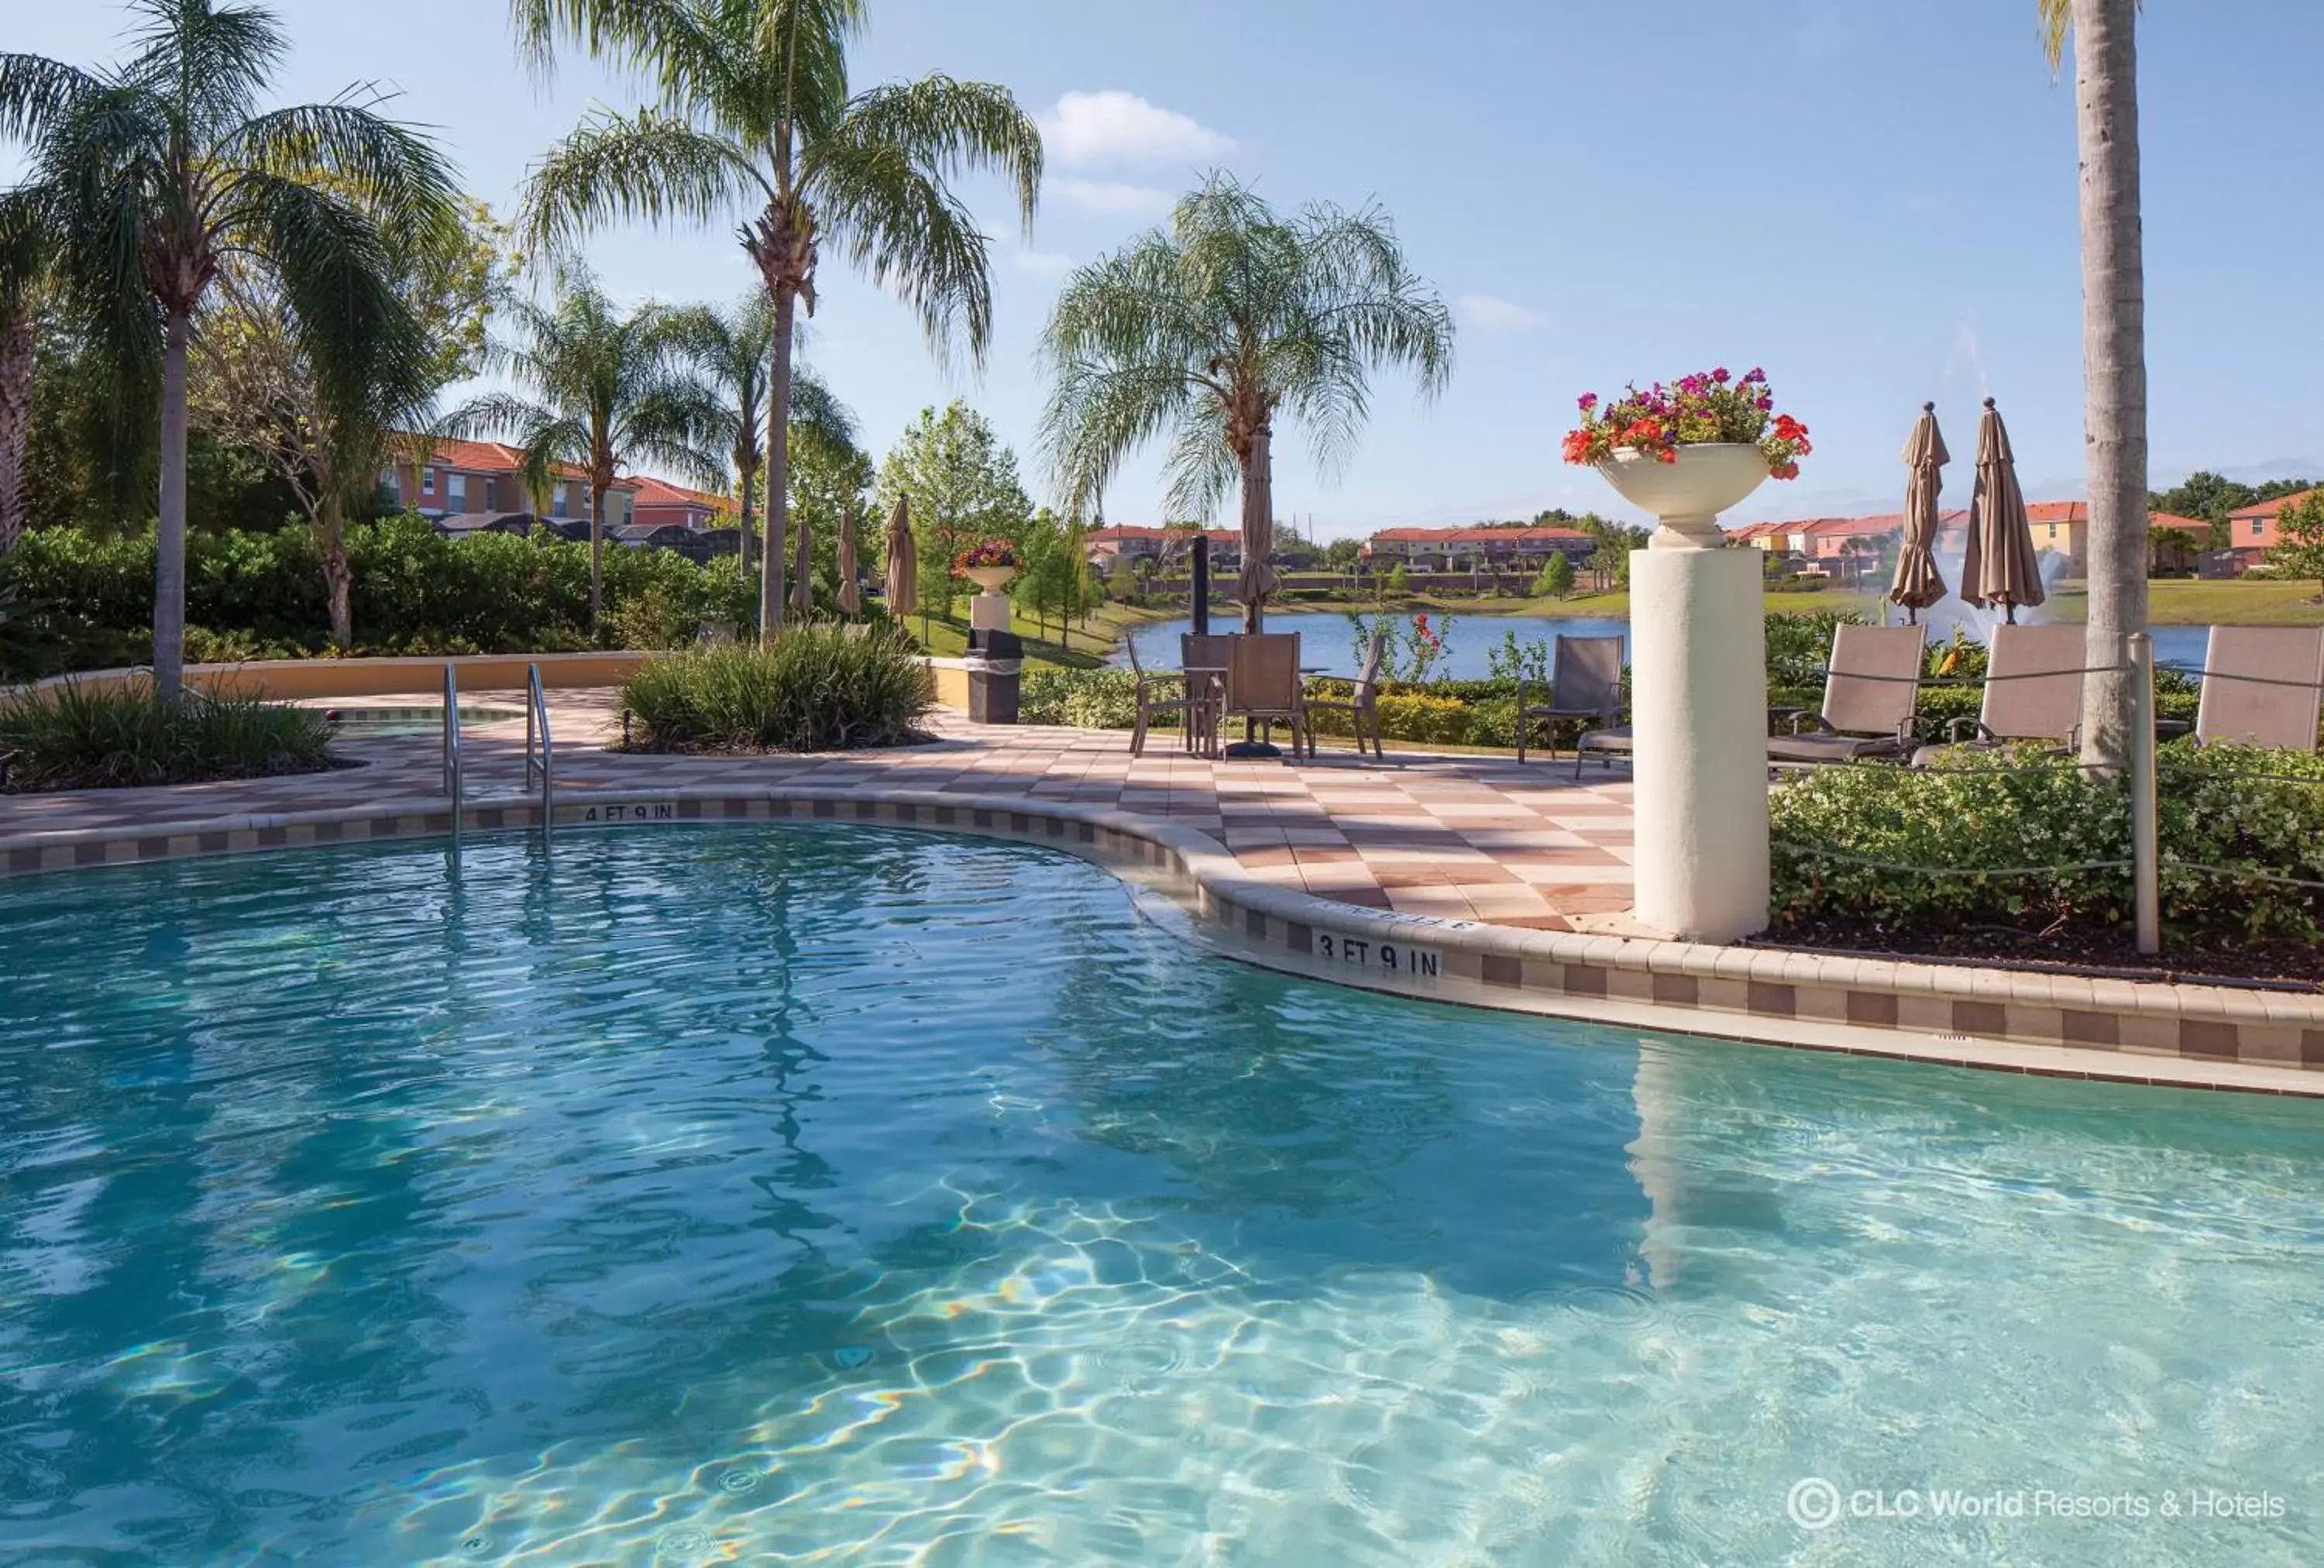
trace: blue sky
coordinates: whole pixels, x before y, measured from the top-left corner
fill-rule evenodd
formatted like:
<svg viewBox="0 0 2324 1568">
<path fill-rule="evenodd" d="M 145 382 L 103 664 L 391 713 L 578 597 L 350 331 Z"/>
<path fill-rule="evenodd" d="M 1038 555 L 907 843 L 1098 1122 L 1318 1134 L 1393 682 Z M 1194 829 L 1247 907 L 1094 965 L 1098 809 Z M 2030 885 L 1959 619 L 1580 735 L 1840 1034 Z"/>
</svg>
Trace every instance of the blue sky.
<svg viewBox="0 0 2324 1568">
<path fill-rule="evenodd" d="M 1767 367 L 1780 401 L 1813 429 L 1817 449 L 1799 482 L 1766 484 L 1734 521 L 1894 508 L 1904 481 L 1898 453 L 1921 400 L 1934 397 L 1957 456 L 1948 493 L 1965 500 L 1977 399 L 1997 397 L 2034 498 L 2081 494 L 2079 267 L 2072 89 L 2041 63 L 2029 0 L 1677 0 L 1634 9 L 1574 0 L 873 0 L 873 26 L 855 56 L 859 83 L 938 69 L 1005 83 L 1050 126 L 1049 180 L 1033 239 L 1022 244 L 998 187 L 977 190 L 996 238 L 997 333 L 982 378 L 939 369 L 903 308 L 827 262 L 807 356 L 858 412 L 877 451 L 925 404 L 964 395 L 1016 446 L 1037 499 L 1045 488 L 1031 439 L 1044 393 L 1034 347 L 1063 273 L 1152 224 L 1206 166 L 1231 167 L 1278 202 L 1379 200 L 1462 321 L 1459 364 L 1447 395 L 1425 408 L 1396 377 L 1381 383 L 1362 453 L 1333 481 L 1315 474 L 1297 438 L 1277 441 L 1277 505 L 1324 536 L 1527 513 L 1552 503 L 1619 512 L 1601 482 L 1556 457 L 1577 394 L 1720 364 Z M 2160 486 L 2200 466 L 2246 477 L 2324 471 L 2324 320 L 2311 292 L 2323 237 L 2312 63 L 2324 56 L 2324 7 L 2310 0 L 2239 0 L 2232 28 L 2201 0 L 2152 0 L 2141 29 L 2153 472 Z M 528 165 L 594 101 L 630 102 L 630 88 L 575 58 L 544 88 L 519 65 L 497 0 L 280 0 L 297 48 L 280 88 L 285 99 L 326 97 L 362 79 L 400 92 L 393 113 L 434 129 L 476 193 L 510 210 Z M 611 232 L 589 250 L 601 276 L 623 296 L 723 300 L 751 281 L 729 233 Z M 5 44 L 86 62 L 112 58 L 124 14 L 102 0 L 12 1 Z M 1154 461 L 1133 464 L 1107 498 L 1111 521 L 1153 521 L 1161 501 Z"/>
</svg>

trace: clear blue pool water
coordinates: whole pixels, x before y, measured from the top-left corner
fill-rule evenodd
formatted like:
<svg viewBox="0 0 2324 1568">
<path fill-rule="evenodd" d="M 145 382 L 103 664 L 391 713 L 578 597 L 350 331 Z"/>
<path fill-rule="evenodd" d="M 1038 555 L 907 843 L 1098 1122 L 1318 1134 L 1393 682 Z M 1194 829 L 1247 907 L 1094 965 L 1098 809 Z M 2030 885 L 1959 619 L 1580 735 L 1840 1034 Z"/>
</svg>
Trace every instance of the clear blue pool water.
<svg viewBox="0 0 2324 1568">
<path fill-rule="evenodd" d="M 2299 1563 L 2323 1561 L 2324 1107 L 1926 1069 L 1434 1008 L 1294 981 L 1203 956 L 1147 921 L 1106 873 L 1039 851 L 861 829 L 785 827 L 471 841 L 456 878 L 440 850 L 401 845 L 212 861 L 0 883 L 0 1559 L 34 1563 L 793 1563 L 1409 1564 Z M 1812 1477 L 1892 1511 L 1804 1531 L 1784 1505 Z M 1916 1489 L 2019 1495 L 2026 1517 L 1899 1517 Z M 2062 1518 L 2036 1511 L 2040 1493 L 2148 1499 L 2144 1517 Z M 2194 1490 L 2259 1498 L 2260 1518 L 2190 1516 Z"/>
</svg>

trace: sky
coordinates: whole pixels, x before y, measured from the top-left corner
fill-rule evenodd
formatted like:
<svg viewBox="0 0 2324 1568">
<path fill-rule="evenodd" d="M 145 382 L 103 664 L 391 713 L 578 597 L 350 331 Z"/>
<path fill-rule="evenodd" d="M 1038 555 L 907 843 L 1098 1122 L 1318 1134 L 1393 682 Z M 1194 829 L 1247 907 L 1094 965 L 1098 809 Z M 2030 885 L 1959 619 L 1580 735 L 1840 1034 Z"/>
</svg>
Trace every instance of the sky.
<svg viewBox="0 0 2324 1568">
<path fill-rule="evenodd" d="M 1596 475 L 1558 460 L 1578 395 L 1711 368 L 1763 366 L 1816 443 L 1798 481 L 1766 484 L 1729 521 L 1892 510 L 1902 502 L 1902 447 L 1921 401 L 1933 398 L 1954 454 L 1947 503 L 1966 502 L 1979 399 L 1998 400 L 2031 499 L 2082 496 L 2080 308 L 2073 88 L 2043 62 L 2030 0 L 1670 0 L 1646 9 L 1582 0 L 1438 0 L 1425 8 L 1366 0 L 877 0 L 851 67 L 858 87 L 936 71 L 1006 85 L 1045 125 L 1048 175 L 1029 238 L 997 182 L 965 188 L 992 235 L 996 328 L 982 373 L 931 356 L 910 314 L 826 250 L 805 356 L 854 410 L 876 455 L 926 406 L 965 397 L 1019 453 L 1028 493 L 1048 498 L 1035 434 L 1046 391 L 1036 352 L 1047 311 L 1068 272 L 1134 238 L 1211 168 L 1230 169 L 1278 204 L 1379 202 L 1459 321 L 1458 363 L 1445 394 L 1425 404 L 1398 372 L 1379 377 L 1361 449 L 1336 473 L 1319 473 L 1296 429 L 1277 431 L 1277 512 L 1326 540 L 1394 526 L 1527 516 L 1549 505 L 1629 516 Z M 2237 0 L 2229 28 L 2212 0 L 2149 0 L 2140 30 L 2152 479 L 2158 489 L 2200 467 L 2246 478 L 2324 474 L 2324 324 L 2312 289 L 2324 235 L 2312 63 L 2324 56 L 2324 6 L 2314 0 Z M 310 101 L 365 83 L 394 95 L 389 112 L 435 134 L 475 193 L 512 214 L 529 166 L 595 103 L 633 104 L 635 87 L 571 53 L 546 82 L 520 62 L 497 0 L 277 0 L 295 47 L 277 86 L 281 102 Z M 732 300 L 752 281 L 731 230 L 607 230 L 586 254 L 622 299 Z M 108 0 L 1 0 L 0 45 L 94 64 L 115 57 L 129 14 Z M 1158 452 L 1129 464 L 1105 498 L 1111 522 L 1161 521 Z"/>
</svg>

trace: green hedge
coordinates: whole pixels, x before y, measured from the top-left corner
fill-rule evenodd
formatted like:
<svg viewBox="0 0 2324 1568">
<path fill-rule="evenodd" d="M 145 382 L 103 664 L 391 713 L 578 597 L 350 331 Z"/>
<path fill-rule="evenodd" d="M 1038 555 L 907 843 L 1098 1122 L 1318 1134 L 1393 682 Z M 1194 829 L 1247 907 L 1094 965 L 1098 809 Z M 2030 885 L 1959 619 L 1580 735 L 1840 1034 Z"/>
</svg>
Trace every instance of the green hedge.
<svg viewBox="0 0 2324 1568">
<path fill-rule="evenodd" d="M 160 704 L 146 685 L 97 686 L 69 681 L 56 687 L 22 690 L 0 700 L 0 756 L 5 756 L 8 789 L 45 790 L 173 784 L 316 770 L 333 766 L 326 752 L 332 730 L 321 710 L 191 691 L 180 704 Z"/>
<path fill-rule="evenodd" d="M 2129 809 L 2125 789 L 2031 745 L 2010 752 L 1960 752 L 1932 768 L 1861 767 L 1816 770 L 1783 785 L 1771 796 L 1777 926 L 1848 921 L 1884 933 L 1904 934 L 1969 922 L 2034 929 L 2053 923 L 2117 925 L 2128 918 L 2132 881 L 2126 868 L 2005 874 L 2027 866 L 2063 866 L 2130 860 Z M 2181 934 L 2315 938 L 2324 935 L 2324 900 L 2314 891 L 2258 879 L 2260 875 L 2324 881 L 2324 756 L 2179 742 L 2163 746 L 2158 766 L 2165 922 Z M 1969 874 L 1923 876 L 1895 867 L 1948 868 Z M 2230 875 L 2181 868 L 2223 867 Z"/>
<path fill-rule="evenodd" d="M 622 686 L 622 702 L 640 723 L 635 745 L 647 751 L 823 751 L 897 744 L 911 740 L 936 701 L 932 680 L 915 644 L 884 623 L 874 623 L 868 634 L 849 635 L 851 629 L 826 621 L 788 627 L 767 647 L 742 642 L 685 651 L 645 662 Z"/>
<path fill-rule="evenodd" d="M 418 516 L 408 514 L 348 529 L 355 651 L 380 655 L 572 650 L 587 647 L 588 546 L 546 534 L 445 536 Z M 19 608 L 0 629 L 0 675 L 16 678 L 144 662 L 150 659 L 154 542 L 151 532 L 103 538 L 78 529 L 29 531 L 0 570 L 0 584 L 14 586 Z M 318 656 L 327 650 L 327 613 L 318 558 L 306 530 L 197 534 L 188 540 L 188 654 L 195 661 Z M 699 567 L 674 552 L 608 546 L 604 552 L 605 618 L 595 645 L 670 647 L 690 640 L 703 620 L 755 623 L 756 585 L 743 583 L 732 558 Z"/>
</svg>

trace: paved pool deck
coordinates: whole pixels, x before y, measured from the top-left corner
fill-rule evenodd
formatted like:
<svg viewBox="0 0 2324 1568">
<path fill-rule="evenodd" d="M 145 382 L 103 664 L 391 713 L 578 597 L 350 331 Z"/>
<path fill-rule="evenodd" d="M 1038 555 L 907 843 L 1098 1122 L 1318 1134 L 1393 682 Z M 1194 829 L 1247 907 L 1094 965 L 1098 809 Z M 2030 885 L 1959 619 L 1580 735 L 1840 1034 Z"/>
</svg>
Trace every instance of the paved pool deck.
<svg viewBox="0 0 2324 1568">
<path fill-rule="evenodd" d="M 1576 784 L 1571 759 L 1519 765 L 1508 759 L 1390 754 L 1385 762 L 1324 747 L 1317 761 L 1207 760 L 1184 752 L 1174 733 L 1155 734 L 1142 757 L 1130 756 L 1125 733 L 1047 726 L 985 727 L 940 709 L 934 744 L 836 755 L 703 758 L 623 753 L 603 749 L 619 732 L 612 696 L 596 691 L 549 694 L 560 789 L 649 790 L 775 785 L 913 789 L 1093 805 L 1166 820 L 1218 839 L 1252 880 L 1374 909 L 1545 930 L 1623 929 L 1632 902 L 1630 782 L 1594 763 Z M 440 793 L 441 740 L 432 734 L 346 741 L 339 749 L 365 766 L 323 774 L 174 788 L 0 796 L 0 836 L 102 828 L 125 829 L 352 807 Z M 517 795 L 523 786 L 522 723 L 463 728 L 467 795 Z M 410 705 L 392 697 L 345 702 L 369 710 Z M 480 706 L 507 709 L 498 694 L 477 698 Z"/>
</svg>

